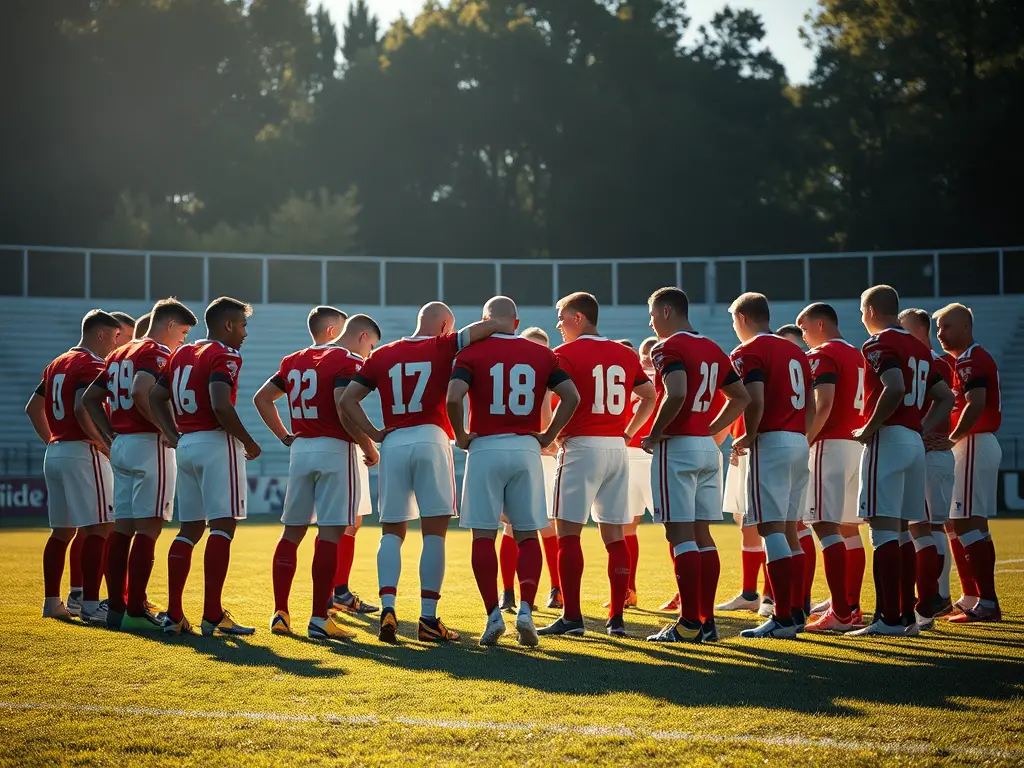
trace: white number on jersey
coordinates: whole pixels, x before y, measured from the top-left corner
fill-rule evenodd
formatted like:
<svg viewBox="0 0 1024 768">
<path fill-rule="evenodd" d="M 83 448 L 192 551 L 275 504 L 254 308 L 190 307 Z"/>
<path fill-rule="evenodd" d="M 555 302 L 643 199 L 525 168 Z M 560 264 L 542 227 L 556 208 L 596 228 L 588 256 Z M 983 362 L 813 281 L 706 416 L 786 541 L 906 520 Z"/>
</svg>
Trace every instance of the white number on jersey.
<svg viewBox="0 0 1024 768">
<path fill-rule="evenodd" d="M 317 379 L 315 370 L 309 369 L 302 371 L 293 369 L 288 372 L 289 394 L 289 403 L 292 419 L 318 419 L 318 409 L 316 405 L 311 406 L 307 403 L 317 394 Z"/>
<path fill-rule="evenodd" d="M 592 371 L 595 387 L 594 403 L 592 409 L 593 413 L 600 414 L 607 412 L 613 415 L 621 415 L 626 406 L 625 371 L 621 366 L 615 365 L 609 366 L 606 372 L 603 365 L 598 365 Z"/>
<path fill-rule="evenodd" d="M 509 369 L 508 382 L 510 392 L 507 407 L 515 416 L 528 416 L 534 410 L 536 373 L 532 367 L 526 364 L 516 364 Z M 503 363 L 497 363 L 489 371 L 492 379 L 493 397 L 489 410 L 492 415 L 506 415 L 506 405 L 504 401 L 505 380 Z"/>
<path fill-rule="evenodd" d="M 129 409 L 133 407 L 132 384 L 134 377 L 134 363 L 130 360 L 125 360 L 120 363 L 112 362 L 108 369 L 108 389 L 111 394 L 109 401 L 111 411 L 115 411 L 120 408 Z"/>
<path fill-rule="evenodd" d="M 794 393 L 791 397 L 791 403 L 794 410 L 801 410 L 805 407 L 806 401 L 806 393 L 803 369 L 798 360 L 791 360 L 789 364 L 789 372 L 792 388 Z"/>
<path fill-rule="evenodd" d="M 859 413 L 863 413 L 864 407 L 864 384 L 865 368 L 858 368 L 858 373 L 857 388 L 854 401 L 854 406 Z"/>
<path fill-rule="evenodd" d="M 53 377 L 52 386 L 52 412 L 56 420 L 62 420 L 65 416 L 65 410 L 62 398 L 62 389 L 65 378 L 65 374 L 57 374 Z"/>
<path fill-rule="evenodd" d="M 176 368 L 173 373 L 172 386 L 172 398 L 177 415 L 191 414 L 197 412 L 197 406 L 194 391 L 188 388 L 188 383 L 193 367 L 192 365 L 187 365 L 182 368 Z"/>
<path fill-rule="evenodd" d="M 922 408 L 924 403 L 927 390 L 927 383 L 930 366 L 929 361 L 923 359 L 919 361 L 912 356 L 908 361 L 908 369 L 911 375 L 911 387 L 906 393 L 903 402 L 904 406 Z"/>
<path fill-rule="evenodd" d="M 701 361 L 700 372 L 702 379 L 701 383 L 692 405 L 692 411 L 700 413 L 707 412 L 710 408 L 711 403 L 714 397 L 717 387 L 719 367 L 719 363 L 712 363 L 709 368 L 707 361 Z"/>
<path fill-rule="evenodd" d="M 397 363 L 388 371 L 392 386 L 393 402 L 392 411 L 393 415 L 403 415 L 407 413 L 418 413 L 423 411 L 422 399 L 431 371 L 431 362 Z M 402 390 L 402 384 L 403 376 L 416 376 L 414 387 L 409 404 L 403 403 Z"/>
</svg>

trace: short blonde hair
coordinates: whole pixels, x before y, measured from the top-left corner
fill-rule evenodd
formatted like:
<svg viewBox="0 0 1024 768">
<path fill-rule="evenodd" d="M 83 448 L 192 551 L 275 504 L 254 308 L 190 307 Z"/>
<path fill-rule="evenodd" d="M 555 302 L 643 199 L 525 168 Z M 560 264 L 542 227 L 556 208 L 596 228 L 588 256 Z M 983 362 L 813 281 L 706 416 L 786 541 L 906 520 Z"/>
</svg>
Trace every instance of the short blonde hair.
<svg viewBox="0 0 1024 768">
<path fill-rule="evenodd" d="M 907 318 L 912 318 L 918 323 L 920 327 L 930 332 L 931 327 L 931 319 L 925 310 L 918 308 L 909 308 L 899 312 L 898 319 L 901 323 Z"/>
<path fill-rule="evenodd" d="M 546 345 L 550 345 L 550 338 L 546 331 L 539 327 L 535 326 L 531 326 L 521 331 L 520 336 L 524 338 L 531 338 L 543 340 Z"/>
<path fill-rule="evenodd" d="M 973 313 L 971 309 L 960 303 L 953 302 L 947 305 L 933 313 L 932 317 L 937 321 L 947 314 L 956 313 L 963 313 L 967 315 L 969 324 L 973 327 Z"/>
<path fill-rule="evenodd" d="M 887 285 L 876 285 L 864 291 L 861 296 L 861 305 L 872 308 L 881 315 L 890 316 L 899 316 L 899 295 L 895 289 Z"/>
<path fill-rule="evenodd" d="M 753 322 L 770 322 L 770 311 L 768 299 L 764 294 L 753 292 L 746 292 L 739 296 L 730 306 L 728 310 L 730 314 L 739 314 L 743 315 Z"/>
<path fill-rule="evenodd" d="M 641 355 L 649 352 L 660 340 L 655 336 L 649 336 L 641 342 L 639 350 Z"/>
</svg>

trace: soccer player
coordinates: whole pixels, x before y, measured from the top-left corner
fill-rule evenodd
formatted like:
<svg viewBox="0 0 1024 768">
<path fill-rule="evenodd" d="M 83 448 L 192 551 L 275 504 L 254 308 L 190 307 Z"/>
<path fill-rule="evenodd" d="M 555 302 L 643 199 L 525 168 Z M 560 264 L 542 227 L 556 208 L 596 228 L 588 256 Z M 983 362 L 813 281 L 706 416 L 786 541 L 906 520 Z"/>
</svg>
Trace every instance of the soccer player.
<svg viewBox="0 0 1024 768">
<path fill-rule="evenodd" d="M 313 604 L 307 635 L 314 639 L 352 638 L 356 635 L 328 611 L 332 608 L 351 613 L 369 613 L 377 610 L 350 593 L 347 585 L 359 517 L 370 512 L 369 492 L 363 467 L 375 466 L 380 458 L 375 445 L 362 433 L 351 434 L 338 406 L 342 393 L 380 338 L 379 326 L 366 315 L 347 316 L 333 307 L 321 306 L 310 311 L 307 323 L 314 345 L 285 356 L 276 374 L 258 390 L 253 401 L 264 423 L 283 444 L 290 447 L 289 476 L 282 517 L 284 529 L 273 556 L 275 612 L 270 621 L 271 632 L 286 634 L 292 632 L 288 599 L 296 568 L 297 549 L 311 523 L 318 523 L 312 568 Z M 274 402 L 287 394 L 291 430 L 286 429 Z M 344 597 L 332 597 L 338 567 L 344 568 Z"/>
<path fill-rule="evenodd" d="M 125 312 L 119 311 L 109 313 L 118 320 L 120 327 L 119 344 L 123 345 L 134 339 L 134 332 L 137 322 L 132 316 Z"/>
<path fill-rule="evenodd" d="M 678 288 L 666 287 L 654 292 L 649 300 L 650 325 L 661 341 L 651 350 L 656 372 L 656 388 L 663 396 L 650 434 L 642 439 L 642 449 L 654 454 L 651 481 L 655 520 L 663 523 L 673 554 L 675 575 L 680 599 L 679 620 L 647 639 L 651 641 L 700 643 L 719 639 L 714 620 L 714 602 L 720 570 L 718 552 L 710 532 L 710 522 L 722 519 L 721 452 L 713 436 L 726 429 L 750 403 L 750 397 L 724 352 L 713 341 L 695 332 L 688 318 L 689 303 L 686 294 Z M 722 407 L 713 407 L 720 392 L 727 398 Z"/>
<path fill-rule="evenodd" d="M 177 484 L 180 529 L 168 552 L 168 605 L 163 622 L 163 632 L 170 634 L 192 633 L 191 626 L 182 609 L 183 592 L 191 566 L 192 552 L 208 525 L 210 530 L 204 557 L 204 607 L 201 631 L 203 635 L 250 635 L 256 630 L 236 623 L 229 611 L 223 608 L 222 595 L 230 558 L 230 547 L 238 521 L 246 518 L 247 483 L 243 461 L 257 458 L 262 450 L 241 423 L 235 408 L 241 359 L 239 349 L 247 335 L 247 322 L 252 310 L 248 304 L 229 297 L 219 297 L 209 304 L 204 315 L 208 338 L 178 348 L 151 393 L 151 410 L 168 442 L 176 448 Z"/>
<path fill-rule="evenodd" d="M 815 414 L 813 398 L 809 397 L 810 370 L 806 357 L 796 345 L 773 334 L 770 329 L 770 311 L 767 298 L 762 294 L 747 292 L 737 298 L 730 307 L 734 330 L 741 343 L 731 354 L 734 367 L 743 380 L 751 399 L 744 412 L 745 433 L 733 443 L 733 451 L 740 454 L 749 452 L 745 525 L 756 526 L 763 541 L 775 603 L 773 615 L 759 627 L 742 631 L 741 636 L 748 638 L 793 638 L 805 622 L 802 553 L 797 527 L 808 479 L 809 452 L 805 434 Z"/>
<path fill-rule="evenodd" d="M 995 553 L 987 519 L 996 515 L 996 490 L 1001 459 L 1001 449 L 995 435 L 1001 424 L 1001 395 L 998 369 L 991 355 L 973 340 L 973 312 L 962 304 L 951 304 L 936 312 L 937 336 L 944 350 L 956 356 L 954 379 L 955 404 L 952 416 L 954 427 L 949 439 L 954 443 L 955 478 L 949 522 L 956 536 L 954 551 L 962 552 L 961 580 L 975 588 L 958 601 L 959 610 L 947 619 L 955 623 L 1002 620 L 994 582 Z"/>
<path fill-rule="evenodd" d="M 879 285 L 866 290 L 861 297 L 862 322 L 871 335 L 861 348 L 865 360 L 864 391 L 864 414 L 870 414 L 865 426 L 852 433 L 865 446 L 861 461 L 859 516 L 868 520 L 874 556 L 873 570 L 877 600 L 875 619 L 869 626 L 850 632 L 848 636 L 879 635 L 916 635 L 920 633 L 915 613 L 916 561 L 909 524 L 925 520 L 926 461 L 921 433 L 927 434 L 948 415 L 954 397 L 932 366 L 931 349 L 899 326 L 899 296 L 891 286 Z M 932 397 L 927 415 L 922 412 L 927 397 Z"/>
<path fill-rule="evenodd" d="M 801 329 L 798 324 L 786 324 L 778 328 L 775 332 L 776 335 L 789 341 L 799 347 L 803 348 L 804 340 Z"/>
<path fill-rule="evenodd" d="M 150 330 L 151 318 L 151 313 L 147 312 L 136 320 L 132 340 L 138 340 L 147 336 Z"/>
<path fill-rule="evenodd" d="M 949 438 L 953 426 L 947 417 L 930 433 L 923 435 L 925 451 L 926 472 L 925 521 L 910 524 L 916 550 L 916 571 L 918 590 L 917 622 L 921 630 L 933 629 L 935 616 L 948 614 L 952 608 L 949 596 L 947 562 L 952 559 L 948 556 L 947 538 L 944 526 L 948 519 L 953 492 L 955 463 Z M 948 388 L 953 389 L 953 366 L 955 359 L 948 355 L 941 355 L 933 349 L 931 337 L 931 317 L 923 309 L 911 308 L 902 311 L 899 316 L 900 325 L 930 349 L 933 371 L 940 375 Z M 944 591 L 940 582 L 943 572 L 947 573 Z M 930 405 L 926 397 L 926 408 Z"/>
<path fill-rule="evenodd" d="M 157 301 L 149 317 L 153 318 L 145 337 L 119 346 L 106 359 L 105 368 L 85 393 L 84 404 L 97 428 L 111 444 L 111 463 L 113 471 L 114 529 L 109 538 L 106 566 L 108 597 L 105 618 L 108 627 L 130 630 L 160 630 L 161 622 L 147 607 L 147 589 L 153 566 L 155 545 L 164 523 L 172 518 L 176 473 L 175 454 L 161 434 L 150 408 L 150 392 L 166 367 L 170 357 L 183 343 L 198 319 L 185 305 L 172 298 Z"/>
<path fill-rule="evenodd" d="M 606 629 L 610 636 L 626 636 L 623 616 L 629 573 L 629 554 L 623 531 L 633 518 L 628 503 L 628 458 L 625 447 L 653 412 L 656 394 L 635 353 L 597 333 L 599 304 L 592 294 L 577 292 L 558 301 L 558 328 L 565 342 L 555 350 L 560 368 L 569 375 L 580 394 L 580 403 L 562 434 L 554 487 L 553 517 L 559 541 L 558 566 L 564 604 L 562 617 L 538 632 L 543 635 L 581 635 L 585 632 L 580 604 L 580 587 L 584 563 L 580 535 L 589 516 L 597 523 L 608 554 L 608 575 L 611 588 Z M 629 408 L 634 392 L 642 401 L 634 414 Z"/>
<path fill-rule="evenodd" d="M 830 599 L 817 617 L 807 624 L 807 631 L 848 631 L 863 621 L 859 601 L 864 569 L 864 551 L 860 541 L 858 510 L 858 482 L 862 446 L 853 438 L 853 431 L 863 426 L 863 376 L 864 360 L 859 349 L 841 337 L 836 310 L 829 305 L 821 302 L 808 305 L 797 317 L 797 323 L 809 348 L 808 355 L 816 413 L 806 436 L 810 445 L 809 488 L 804 516 L 819 538 Z"/>
<path fill-rule="evenodd" d="M 547 526 L 540 444 L 550 445 L 570 418 L 580 399 L 572 380 L 559 368 L 553 351 L 513 334 L 518 324 L 516 304 L 505 296 L 496 296 L 485 304 L 482 318 L 495 322 L 500 332 L 457 353 L 447 393 L 447 411 L 457 446 L 469 452 L 465 472 L 460 526 L 473 531 L 472 565 L 488 619 L 478 642 L 483 646 L 495 645 L 506 629 L 497 594 L 498 563 L 494 540 L 503 514 L 507 518 L 518 545 L 518 572 L 521 593 L 516 625 L 518 643 L 527 646 L 538 645 L 538 637 L 531 613 L 541 572 L 541 551 L 536 533 Z M 541 434 L 541 417 L 547 390 L 555 391 L 561 400 L 546 430 Z M 466 429 L 463 401 L 469 394 L 469 433 Z"/>
<path fill-rule="evenodd" d="M 421 641 L 438 642 L 457 641 L 460 635 L 447 627 L 436 614 L 445 570 L 445 537 L 451 516 L 456 515 L 454 463 L 450 440 L 455 437 L 445 409 L 448 381 L 457 351 L 496 332 L 498 326 L 490 321 L 480 321 L 456 332 L 453 312 L 442 302 L 431 302 L 420 309 L 414 335 L 376 348 L 341 395 L 341 406 L 355 428 L 381 445 L 378 498 L 382 535 L 376 559 L 382 608 L 378 636 L 384 642 L 397 643 L 395 600 L 401 569 L 401 550 L 410 520 L 420 517 L 423 545 L 420 562 L 421 612 L 417 634 Z M 373 389 L 379 389 L 385 430 L 377 429 L 367 417 L 360 403 Z"/>
<path fill-rule="evenodd" d="M 99 593 L 102 577 L 102 557 L 113 514 L 112 475 L 108 458 L 109 447 L 93 423 L 81 400 L 86 389 L 103 369 L 104 359 L 119 343 L 120 323 L 110 314 L 99 309 L 88 312 L 82 319 L 80 343 L 50 363 L 43 372 L 41 382 L 28 401 L 25 410 L 38 436 L 47 444 L 43 467 L 48 496 L 48 510 L 51 533 L 43 552 L 44 592 L 43 616 L 68 620 L 72 617 L 60 595 L 67 547 L 79 528 L 85 530 L 81 558 L 81 600 L 78 611 L 85 621 L 99 620 Z"/>
</svg>

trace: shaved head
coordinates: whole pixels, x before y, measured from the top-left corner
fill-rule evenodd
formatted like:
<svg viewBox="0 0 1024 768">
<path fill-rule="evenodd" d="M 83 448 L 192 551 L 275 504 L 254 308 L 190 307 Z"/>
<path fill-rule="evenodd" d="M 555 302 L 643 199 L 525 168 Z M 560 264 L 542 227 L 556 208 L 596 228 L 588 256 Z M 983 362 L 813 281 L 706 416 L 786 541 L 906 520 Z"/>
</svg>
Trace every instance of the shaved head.
<svg viewBox="0 0 1024 768">
<path fill-rule="evenodd" d="M 419 311 L 417 319 L 417 335 L 438 335 L 445 332 L 450 332 L 454 327 L 454 313 L 445 303 L 436 301 L 425 304 Z"/>
<path fill-rule="evenodd" d="M 484 305 L 483 312 L 484 318 L 490 318 L 498 320 L 515 320 L 517 317 L 517 308 L 515 303 L 511 298 L 504 296 L 495 296 Z"/>
</svg>

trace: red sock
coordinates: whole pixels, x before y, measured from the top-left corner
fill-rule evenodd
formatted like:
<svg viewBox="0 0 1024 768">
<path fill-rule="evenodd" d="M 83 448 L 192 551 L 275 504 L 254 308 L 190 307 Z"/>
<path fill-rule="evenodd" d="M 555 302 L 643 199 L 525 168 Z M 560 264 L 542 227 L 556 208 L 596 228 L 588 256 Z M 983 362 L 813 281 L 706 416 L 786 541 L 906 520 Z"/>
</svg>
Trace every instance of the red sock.
<svg viewBox="0 0 1024 768">
<path fill-rule="evenodd" d="M 473 538 L 472 547 L 471 564 L 480 594 L 483 600 L 488 616 L 498 605 L 497 581 L 498 577 L 498 559 L 495 549 L 495 542 L 488 537 Z"/>
<path fill-rule="evenodd" d="M 194 543 L 181 537 L 177 537 L 173 540 L 168 553 L 168 605 L 167 614 L 176 622 L 180 621 L 183 617 L 182 601 L 184 588 L 189 574 L 194 547 Z M 111 557 L 113 554 L 113 547 L 111 547 Z"/>
<path fill-rule="evenodd" d="M 558 541 L 557 536 L 553 536 L 541 537 L 546 564 L 552 589 L 559 588 L 560 584 L 558 573 Z"/>
<path fill-rule="evenodd" d="M 626 534 L 625 541 L 629 556 L 629 566 L 630 570 L 628 582 L 628 589 L 636 593 L 636 574 L 639 552 L 639 544 L 637 534 Z"/>
<path fill-rule="evenodd" d="M 61 584 L 63 576 L 65 557 L 68 547 L 68 542 L 51 535 L 44 546 L 43 561 L 44 589 L 44 596 L 48 598 L 53 597 L 60 597 L 61 591 Z"/>
<path fill-rule="evenodd" d="M 901 588 L 900 597 L 900 617 L 912 616 L 916 606 L 916 554 L 913 542 L 909 541 L 900 545 L 901 578 L 900 583 Z"/>
<path fill-rule="evenodd" d="M 580 595 L 581 581 L 584 565 L 584 557 L 579 536 L 565 536 L 558 539 L 559 548 L 558 561 L 558 569 L 563 601 L 563 616 L 568 620 L 578 621 L 582 619 L 580 603 Z"/>
<path fill-rule="evenodd" d="M 542 558 L 540 545 L 536 538 L 526 539 L 518 545 L 517 571 L 519 576 L 520 596 L 520 601 L 531 606 L 535 604 L 538 587 L 542 566 Z"/>
<path fill-rule="evenodd" d="M 705 622 L 714 619 L 714 607 L 721 568 L 719 554 L 716 547 L 706 547 L 699 551 L 701 567 L 699 605 L 700 621 Z"/>
<path fill-rule="evenodd" d="M 765 555 L 762 547 L 755 550 L 744 548 L 741 551 L 742 579 L 742 592 L 746 594 L 756 593 L 759 573 L 765 562 Z M 766 587 L 765 593 L 769 592 Z"/>
<path fill-rule="evenodd" d="M 674 569 L 680 601 L 680 618 L 690 622 L 700 621 L 700 600 L 702 571 L 700 554 L 692 542 L 686 542 L 694 547 L 674 556 Z"/>
<path fill-rule="evenodd" d="M 203 619 L 214 623 L 219 622 L 223 615 L 222 596 L 230 559 L 231 538 L 220 531 L 210 531 L 207 541 L 204 562 L 204 572 L 205 582 Z"/>
<path fill-rule="evenodd" d="M 805 606 L 804 599 L 804 595 L 805 591 L 803 587 L 805 569 L 803 564 L 806 556 L 801 552 L 791 554 L 790 561 L 790 599 L 791 609 L 803 611 Z M 781 598 L 777 603 L 776 608 L 785 611 L 786 607 L 782 603 Z M 784 615 L 788 616 L 791 612 L 786 612 Z M 785 594 L 780 591 L 776 594 Z"/>
<path fill-rule="evenodd" d="M 101 556 L 101 563 L 100 570 L 102 579 L 105 581 L 107 569 L 108 556 L 110 543 L 110 535 L 104 538 L 104 543 Z"/>
<path fill-rule="evenodd" d="M 126 609 L 129 553 L 133 536 L 115 530 L 108 535 L 106 576 L 108 595 L 108 610 L 118 613 L 124 613 Z"/>
<path fill-rule="evenodd" d="M 498 556 L 499 558 L 500 572 L 503 591 L 509 591 L 514 590 L 518 552 L 518 546 L 513 536 L 508 534 L 503 533 L 500 539 L 499 552 Z"/>
<path fill-rule="evenodd" d="M 100 589 L 103 576 L 103 555 L 106 544 L 106 537 L 99 535 L 88 535 L 85 539 L 82 549 L 82 577 L 83 601 L 100 601 Z"/>
<path fill-rule="evenodd" d="M 336 571 L 340 557 L 338 543 L 323 540 L 318 536 L 315 540 L 312 567 L 313 594 L 312 601 L 312 616 L 317 618 L 326 619 L 328 614 L 328 608 L 333 592 Z M 351 538 L 343 535 L 342 538 Z"/>
<path fill-rule="evenodd" d="M 994 582 L 994 570 L 995 552 L 991 539 L 982 539 L 965 548 L 965 552 L 974 583 L 977 585 L 978 597 L 985 600 L 997 601 Z"/>
<path fill-rule="evenodd" d="M 846 599 L 851 610 L 860 605 L 864 574 L 866 569 L 866 553 L 863 547 L 846 549 Z"/>
<path fill-rule="evenodd" d="M 916 552 L 916 576 L 917 598 L 916 610 L 923 616 L 932 616 L 934 600 L 938 593 L 938 579 L 941 572 L 940 558 L 936 547 L 932 544 Z"/>
<path fill-rule="evenodd" d="M 847 592 L 848 579 L 847 572 L 847 552 L 844 540 L 821 549 L 826 580 L 829 588 L 832 611 L 838 619 L 846 619 L 850 617 L 851 609 L 848 603 Z"/>
<path fill-rule="evenodd" d="M 297 544 L 282 537 L 276 546 L 272 563 L 272 571 L 275 611 L 289 612 L 288 601 L 292 584 L 297 567 Z"/>
<path fill-rule="evenodd" d="M 803 553 L 803 595 L 801 601 L 801 607 L 803 607 L 810 601 L 812 588 L 816 569 L 816 548 L 814 544 L 814 539 L 812 535 L 807 535 L 799 538 L 801 548 Z"/>
<path fill-rule="evenodd" d="M 777 560 L 766 562 L 766 569 L 772 586 L 773 594 L 780 596 L 775 605 L 775 616 L 786 621 L 791 618 L 791 613 L 781 596 L 793 594 L 793 573 L 798 570 L 792 563 L 793 556 L 781 558 Z"/>
<path fill-rule="evenodd" d="M 354 560 L 355 535 L 343 534 L 336 546 L 336 568 L 332 575 L 334 592 L 336 588 L 341 588 L 341 593 L 349 591 L 348 587 L 352 565 Z"/>
<path fill-rule="evenodd" d="M 886 624 L 895 625 L 900 624 L 901 586 L 901 568 L 900 545 L 898 541 L 890 541 L 881 546 L 874 549 L 874 570 L 876 594 L 879 598 L 882 619 Z"/>
<path fill-rule="evenodd" d="M 82 554 L 85 542 L 88 535 L 84 529 L 78 529 L 75 536 L 71 542 L 69 554 L 69 566 L 70 586 L 75 589 L 84 587 L 82 565 Z"/>
<path fill-rule="evenodd" d="M 629 551 L 624 540 L 606 543 L 606 550 L 608 554 L 607 574 L 610 586 L 610 598 L 608 612 L 609 617 L 621 614 L 624 610 L 628 585 L 630 568 L 629 563 Z"/>
<path fill-rule="evenodd" d="M 774 601 L 774 592 L 771 581 L 771 569 L 768 568 L 767 558 L 765 554 L 764 559 L 764 589 L 763 596 Z"/>
<path fill-rule="evenodd" d="M 964 596 L 979 598 L 980 594 L 978 587 L 971 570 L 971 565 L 968 560 L 965 550 L 958 537 L 950 536 L 949 540 L 961 585 L 962 592 Z"/>
<path fill-rule="evenodd" d="M 134 537 L 130 552 L 128 563 L 128 592 L 127 611 L 130 616 L 142 616 L 145 612 L 145 606 L 148 582 L 152 572 L 154 562 L 155 540 L 147 535 L 137 533 Z"/>
</svg>

